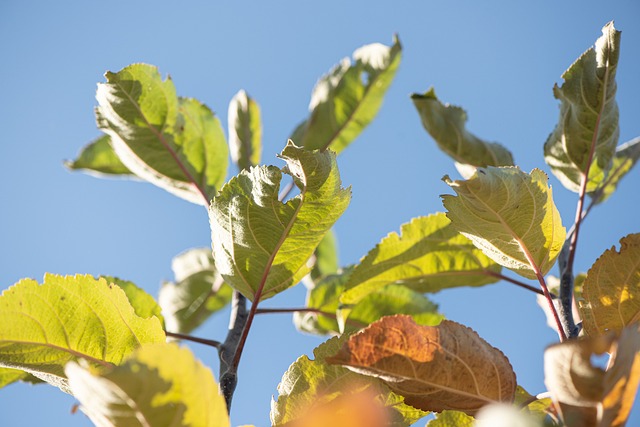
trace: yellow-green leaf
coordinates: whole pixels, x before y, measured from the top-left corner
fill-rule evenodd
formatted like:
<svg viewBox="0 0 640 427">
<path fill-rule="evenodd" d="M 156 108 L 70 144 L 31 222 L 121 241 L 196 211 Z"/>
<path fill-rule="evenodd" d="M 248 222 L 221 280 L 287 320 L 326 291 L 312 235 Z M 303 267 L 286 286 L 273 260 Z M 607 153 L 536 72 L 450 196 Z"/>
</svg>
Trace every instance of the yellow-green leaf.
<svg viewBox="0 0 640 427">
<path fill-rule="evenodd" d="M 615 79 L 619 55 L 621 33 L 614 28 L 613 22 L 609 22 L 602 30 L 603 35 L 597 40 L 595 45 L 580 56 L 562 76 L 564 82 L 561 87 L 554 85 L 554 95 L 561 103 L 558 124 L 545 143 L 544 148 L 545 160 L 561 183 L 572 191 L 578 192 L 590 158 L 590 153 L 594 153 L 589 172 L 589 182 L 586 191 L 593 191 L 597 187 L 598 178 L 609 171 L 619 137 L 618 108 L 615 98 L 617 87 Z"/>
<path fill-rule="evenodd" d="M 589 270 L 584 283 L 580 310 L 583 320 L 583 327 L 588 335 L 601 335 L 611 331 L 619 332 L 628 324 L 640 321 L 640 233 L 628 235 L 620 240 L 621 246 L 619 253 L 613 246 L 602 254 Z"/>
<path fill-rule="evenodd" d="M 435 418 L 427 423 L 427 427 L 474 427 L 474 418 L 468 415 L 463 412 L 452 410 L 445 410 L 440 413 L 436 414 Z"/>
<path fill-rule="evenodd" d="M 136 315 L 125 293 L 121 288 L 102 279 L 97 280 L 90 276 L 59 276 L 46 274 L 42 285 L 31 279 L 24 279 L 3 292 L 0 298 L 0 366 L 24 370 L 68 392 L 68 385 L 63 369 L 66 362 L 84 359 L 92 366 L 108 366 L 119 363 L 134 350 L 143 344 L 165 342 L 165 335 L 158 317 L 144 319 Z"/>
<path fill-rule="evenodd" d="M 144 345 L 131 355 L 121 366 L 105 369 L 91 368 L 82 363 L 70 362 L 65 368 L 71 390 L 81 404 L 81 408 L 96 425 L 103 427 L 140 427 L 163 426 L 218 427 L 230 427 L 226 405 L 210 370 L 197 360 L 189 350 L 173 344 Z"/>
<path fill-rule="evenodd" d="M 423 126 L 435 141 L 440 149 L 460 164 L 478 167 L 495 166 L 510 166 L 514 165 L 512 153 L 499 143 L 485 141 L 466 130 L 467 113 L 460 107 L 442 103 L 437 97 L 434 89 L 430 88 L 425 94 L 413 94 L 411 98 L 420 116 Z"/>
<path fill-rule="evenodd" d="M 232 99 L 229 105 L 228 116 L 229 143 L 231 158 L 240 170 L 255 166 L 260 163 L 262 148 L 262 126 L 260 109 L 258 105 L 244 90 L 240 90 Z"/>
<path fill-rule="evenodd" d="M 392 283 L 399 283 L 421 293 L 436 292 L 446 288 L 462 286 L 480 286 L 499 281 L 494 275 L 500 272 L 501 267 L 475 247 L 470 240 L 458 233 L 444 213 L 439 213 L 428 216 L 415 218 L 401 227 L 400 235 L 394 232 L 383 238 L 381 242 L 362 259 L 351 275 L 341 299 L 342 304 L 355 304 L 370 293 Z"/>
<path fill-rule="evenodd" d="M 136 177 L 120 160 L 113 150 L 109 135 L 102 135 L 94 140 L 82 149 L 77 158 L 73 161 L 68 161 L 64 163 L 69 169 L 76 170 L 83 170 L 99 176 L 113 176 Z"/>
<path fill-rule="evenodd" d="M 377 43 L 364 46 L 356 50 L 353 55 L 354 64 L 346 57 L 326 75 L 320 78 L 313 91 L 309 107 L 310 116 L 294 130 L 291 139 L 298 145 L 303 146 L 308 150 L 331 148 L 334 152 L 339 153 L 350 144 L 375 117 L 382 103 L 384 95 L 392 82 L 401 60 L 401 46 L 398 39 L 394 36 L 394 44 L 390 47 Z"/>
<path fill-rule="evenodd" d="M 227 283 L 253 301 L 259 291 L 259 299 L 268 298 L 298 283 L 309 271 L 307 261 L 325 234 L 346 209 L 350 200 L 350 189 L 342 189 L 335 153 L 328 151 L 307 151 L 289 142 L 280 156 L 288 164 L 282 171 L 292 176 L 301 193 L 285 203 L 277 200 L 283 172 L 275 166 L 262 166 L 243 171 L 227 183 L 213 200 L 209 211 L 215 266 Z"/>
<path fill-rule="evenodd" d="M 640 138 L 636 138 L 628 142 L 617 147 L 615 155 L 613 159 L 611 170 L 607 175 L 603 174 L 598 177 L 592 177 L 591 180 L 597 183 L 597 189 L 587 194 L 592 198 L 595 203 L 601 203 L 608 199 L 615 191 L 620 181 L 635 165 L 640 158 Z"/>
<path fill-rule="evenodd" d="M 442 195 L 444 207 L 448 210 L 447 216 L 458 231 L 468 238 L 490 258 L 502 265 L 529 279 L 536 279 L 536 272 L 546 274 L 552 267 L 563 246 L 566 232 L 554 203 L 546 174 L 535 168 L 529 175 L 515 167 L 493 168 L 479 168 L 471 179 L 464 181 L 452 181 L 445 177 L 446 182 L 455 190 L 458 196 Z"/>
</svg>

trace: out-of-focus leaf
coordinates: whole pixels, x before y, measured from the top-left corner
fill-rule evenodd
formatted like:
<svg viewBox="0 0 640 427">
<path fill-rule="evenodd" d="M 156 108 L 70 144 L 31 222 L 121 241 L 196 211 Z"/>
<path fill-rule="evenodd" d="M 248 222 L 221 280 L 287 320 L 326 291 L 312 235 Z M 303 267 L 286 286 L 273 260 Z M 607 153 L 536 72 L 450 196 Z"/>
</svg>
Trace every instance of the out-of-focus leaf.
<svg viewBox="0 0 640 427">
<path fill-rule="evenodd" d="M 273 427 L 286 426 L 291 427 L 406 427 L 428 414 L 404 404 L 401 397 L 389 390 L 382 382 L 377 379 L 360 375 L 342 367 L 329 365 L 323 361 L 323 355 L 336 345 L 330 343 L 314 352 L 316 360 L 311 360 L 306 356 L 302 356 L 289 367 L 278 386 L 278 399 L 271 402 L 271 422 Z M 336 337 L 330 341 L 337 341 Z"/>
<path fill-rule="evenodd" d="M 247 169 L 260 163 L 262 148 L 262 130 L 261 115 L 259 106 L 244 90 L 240 90 L 232 99 L 229 105 L 228 114 L 229 146 L 232 160 L 240 170 Z"/>
<path fill-rule="evenodd" d="M 566 232 L 554 203 L 546 174 L 535 168 L 529 175 L 514 166 L 501 168 L 489 167 L 479 169 L 471 179 L 464 181 L 452 181 L 446 176 L 445 180 L 455 191 L 458 196 L 448 195 L 442 196 L 447 215 L 456 229 L 468 238 L 490 258 L 502 265 L 529 279 L 536 279 L 536 270 L 544 275 L 551 269 L 563 246 Z"/>
<path fill-rule="evenodd" d="M 203 323 L 214 313 L 226 306 L 231 299 L 232 289 L 225 283 L 215 269 L 211 248 L 195 248 L 181 253 L 172 260 L 172 268 L 175 278 L 175 282 L 164 282 L 160 290 L 159 301 L 165 319 L 167 331 L 178 333 L 188 334 Z"/>
<path fill-rule="evenodd" d="M 364 257 L 351 276 L 341 300 L 345 304 L 355 304 L 370 293 L 392 283 L 401 284 L 421 293 L 436 292 L 446 288 L 462 286 L 479 286 L 496 282 L 500 280 L 492 275 L 500 272 L 501 267 L 473 246 L 472 242 L 457 231 L 443 212 L 413 219 L 408 223 L 402 225 L 400 235 L 394 232 L 389 234 Z"/>
<path fill-rule="evenodd" d="M 482 407 L 491 403 L 513 401 L 517 384 L 514 372 L 506 356 L 481 338 L 473 330 L 454 322 L 445 320 L 437 326 L 419 326 L 408 316 L 398 315 L 383 318 L 350 338 L 335 356 L 327 358 L 327 362 L 346 366 L 357 372 L 382 379 L 395 392 L 404 397 L 407 404 L 426 411 L 440 411 L 454 409 L 473 415 Z"/>
<path fill-rule="evenodd" d="M 540 426 L 548 426 L 555 425 L 548 415 L 552 409 L 553 401 L 547 397 L 539 399 L 535 396 L 530 395 L 525 389 L 520 386 L 516 387 L 516 393 L 514 405 L 519 408 L 524 412 L 535 418 L 539 422 Z"/>
<path fill-rule="evenodd" d="M 589 270 L 585 279 L 580 310 L 583 320 L 583 326 L 587 334 L 591 336 L 604 334 L 610 331 L 620 332 L 626 325 L 640 321 L 640 233 L 628 235 L 620 240 L 621 244 L 620 253 L 613 247 L 602 254 Z"/>
<path fill-rule="evenodd" d="M 620 181 L 635 165 L 640 157 L 640 138 L 637 138 L 617 147 L 615 155 L 613 159 L 611 170 L 605 177 L 603 173 L 600 177 L 591 178 L 597 185 L 597 189 L 587 194 L 592 198 L 596 204 L 601 203 L 608 199 L 615 191 Z"/>
<path fill-rule="evenodd" d="M 619 137 L 618 108 L 615 98 L 617 87 L 615 79 L 619 55 L 621 33 L 614 28 L 613 22 L 609 22 L 602 30 L 603 35 L 597 40 L 595 45 L 580 56 L 562 76 L 564 82 L 561 87 L 554 85 L 554 95 L 561 103 L 558 124 L 545 143 L 544 148 L 545 160 L 561 183 L 571 191 L 578 192 L 582 178 L 589 163 L 590 154 L 593 150 L 593 159 L 590 167 L 587 191 L 596 190 L 598 178 L 609 171 Z"/>
<path fill-rule="evenodd" d="M 399 40 L 394 36 L 394 44 L 390 47 L 377 43 L 364 46 L 353 52 L 354 64 L 346 57 L 328 73 L 319 80 L 313 91 L 309 107 L 310 116 L 295 129 L 291 137 L 294 142 L 308 150 L 323 149 L 330 148 L 338 154 L 348 146 L 375 117 L 382 103 L 383 98 L 393 79 L 401 60 L 401 46 Z"/>
<path fill-rule="evenodd" d="M 311 279 L 315 282 L 331 274 L 335 274 L 340 268 L 338 254 L 337 239 L 333 230 L 329 230 L 325 235 L 314 252 L 314 263 L 310 273 Z"/>
<path fill-rule="evenodd" d="M 227 183 L 213 200 L 209 212 L 213 245 L 213 253 L 216 267 L 227 283 L 251 300 L 268 298 L 298 283 L 310 271 L 306 263 L 325 234 L 342 214 L 350 202 L 350 189 L 342 189 L 334 152 L 328 151 L 307 151 L 289 142 L 279 157 L 287 162 L 284 172 L 291 175 L 300 190 L 300 194 L 284 203 L 277 200 L 283 171 L 274 166 L 262 166 L 243 171 Z"/>
<path fill-rule="evenodd" d="M 152 296 L 142 289 L 137 286 L 132 282 L 109 276 L 100 276 L 106 279 L 108 283 L 112 283 L 122 288 L 126 295 L 135 312 L 139 317 L 148 318 L 155 316 L 161 321 L 162 325 L 164 325 L 164 319 L 161 312 L 161 308 Z"/>
<path fill-rule="evenodd" d="M 125 293 L 121 288 L 102 279 L 97 280 L 90 276 L 59 276 L 46 274 L 42 286 L 32 279 L 24 279 L 3 292 L 0 298 L 0 366 L 24 370 L 51 384 L 68 392 L 68 385 L 63 368 L 67 362 L 83 359 L 93 366 L 108 366 L 121 363 L 124 358 L 143 344 L 165 342 L 165 335 L 158 317 L 144 319 L 136 315 Z"/>
<path fill-rule="evenodd" d="M 385 316 L 397 314 L 406 314 L 411 316 L 416 323 L 423 325 L 437 325 L 443 320 L 444 316 L 436 311 L 438 307 L 425 296 L 404 286 L 391 284 L 370 293 L 351 308 L 348 312 L 346 318 L 336 318 L 336 314 L 340 317 L 343 313 L 340 309 L 339 299 L 350 271 L 337 275 L 329 276 L 308 292 L 307 301 L 307 307 L 319 310 L 322 313 L 306 312 L 298 312 L 294 314 L 294 322 L 299 330 L 321 335 L 347 333 L 351 333 L 361 329 Z"/>
<path fill-rule="evenodd" d="M 427 423 L 427 427 L 473 427 L 474 423 L 474 418 L 468 415 L 463 412 L 452 410 L 445 410 L 440 413 L 436 414 L 435 419 L 431 420 Z"/>
<path fill-rule="evenodd" d="M 437 97 L 434 89 L 430 88 L 425 94 L 413 94 L 411 98 L 420 116 L 423 126 L 435 141 L 440 149 L 461 165 L 470 165 L 475 167 L 498 166 L 513 166 L 514 162 L 511 152 L 499 143 L 484 141 L 466 130 L 467 113 L 461 107 L 441 103 Z"/>
<path fill-rule="evenodd" d="M 113 176 L 136 177 L 120 160 L 113 150 L 110 137 L 107 135 L 102 135 L 94 140 L 82 149 L 76 160 L 64 162 L 70 170 L 84 170 L 90 173 L 100 176 Z"/>
<path fill-rule="evenodd" d="M 640 331 L 637 324 L 625 327 L 617 339 L 614 334 L 604 335 L 569 341 L 551 346 L 545 352 L 545 382 L 555 403 L 560 407 L 563 420 L 568 427 L 592 426 L 605 427 L 619 427 L 624 426 L 631 410 L 640 380 Z M 606 371 L 591 364 L 591 357 L 607 352 L 613 354 Z"/>
<path fill-rule="evenodd" d="M 0 368 L 0 388 L 4 387 L 15 382 L 25 379 L 30 374 L 24 371 L 18 369 L 4 368 Z"/>
<path fill-rule="evenodd" d="M 189 350 L 173 344 L 145 345 L 135 352 L 120 366 L 104 370 L 100 370 L 72 362 L 65 367 L 71 390 L 81 404 L 81 408 L 98 427 L 145 426 L 161 426 L 226 427 L 230 426 L 226 405 L 210 370 L 197 360 Z"/>
<path fill-rule="evenodd" d="M 228 149 L 220 123 L 208 107 L 193 99 L 176 97 L 174 84 L 169 78 L 163 81 L 156 67 L 144 64 L 133 64 L 116 73 L 106 72 L 107 82 L 99 84 L 96 97 L 100 106 L 96 110 L 98 127 L 111 137 L 111 145 L 124 166 L 140 177 L 176 195 L 194 203 L 207 204 L 224 182 L 228 163 Z"/>
<path fill-rule="evenodd" d="M 473 427 L 543 427 L 543 423 L 527 413 L 512 405 L 502 403 L 498 404 L 491 404 L 482 408 L 476 416 L 476 421 Z"/>
</svg>

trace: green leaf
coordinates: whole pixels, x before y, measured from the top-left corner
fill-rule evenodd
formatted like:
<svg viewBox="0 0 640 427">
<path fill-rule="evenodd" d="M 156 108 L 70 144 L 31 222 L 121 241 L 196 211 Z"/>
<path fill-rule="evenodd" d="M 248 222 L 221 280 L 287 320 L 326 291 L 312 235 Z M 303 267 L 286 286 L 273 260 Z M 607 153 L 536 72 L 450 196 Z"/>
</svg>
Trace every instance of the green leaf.
<svg viewBox="0 0 640 427">
<path fill-rule="evenodd" d="M 619 253 L 614 246 L 603 253 L 588 271 L 583 287 L 582 297 L 584 301 L 580 301 L 580 312 L 583 319 L 583 326 L 586 333 L 591 336 L 604 335 L 611 331 L 620 332 L 626 326 L 632 323 L 640 322 L 640 233 L 628 235 L 620 240 L 621 246 Z"/>
<path fill-rule="evenodd" d="M 427 427 L 472 427 L 474 424 L 474 418 L 464 413 L 459 411 L 450 410 L 446 410 L 436 415 L 435 419 L 432 420 L 427 423 Z"/>
<path fill-rule="evenodd" d="M 338 154 L 350 144 L 375 117 L 400 64 L 402 48 L 398 39 L 394 37 L 394 44 L 390 47 L 377 43 L 364 46 L 356 50 L 353 54 L 354 64 L 346 57 L 326 75 L 320 78 L 313 91 L 309 107 L 310 116 L 297 127 L 290 138 L 297 144 L 309 150 L 332 148 Z"/>
<path fill-rule="evenodd" d="M 543 275 L 547 273 L 553 265 L 563 246 L 566 232 L 552 198 L 552 191 L 548 184 L 548 179 L 545 173 L 537 169 L 528 174 L 515 167 L 495 168 L 479 168 L 471 179 L 464 181 L 452 181 L 446 176 L 445 180 L 455 191 L 458 196 L 448 195 L 442 196 L 447 215 L 456 229 L 468 238 L 489 257 L 498 263 L 529 279 L 536 279 L 536 271 Z"/>
<path fill-rule="evenodd" d="M 426 297 L 404 286 L 392 284 L 381 288 L 369 294 L 352 307 L 348 312 L 340 310 L 340 296 L 344 290 L 345 284 L 349 278 L 350 270 L 341 274 L 328 276 L 315 287 L 307 292 L 307 307 L 315 309 L 320 312 L 295 312 L 294 317 L 294 323 L 299 330 L 320 335 L 347 333 L 354 332 L 387 315 L 400 314 L 410 315 L 418 323 L 424 325 L 437 325 L 444 317 L 437 312 L 437 306 Z M 337 320 L 336 315 L 346 315 L 346 319 Z"/>
<path fill-rule="evenodd" d="M 99 83 L 96 97 L 100 106 L 96 110 L 98 127 L 110 136 L 114 151 L 126 167 L 140 177 L 176 195 L 192 202 L 206 205 L 223 183 L 226 175 L 228 150 L 220 123 L 209 108 L 195 100 L 177 97 L 173 83 L 170 78 L 163 81 L 156 67 L 144 64 L 133 64 L 116 73 L 106 72 L 107 83 Z"/>
<path fill-rule="evenodd" d="M 458 233 L 443 212 L 413 219 L 408 223 L 402 225 L 400 235 L 391 233 L 363 258 L 351 276 L 341 300 L 345 304 L 354 304 L 370 293 L 392 283 L 399 283 L 421 293 L 436 292 L 446 288 L 462 286 L 480 286 L 499 281 L 494 275 L 500 272 L 501 267 L 473 246 L 471 241 Z"/>
<path fill-rule="evenodd" d="M 262 166 L 243 171 L 227 183 L 213 200 L 209 211 L 215 264 L 225 281 L 252 301 L 268 298 L 298 283 L 308 273 L 307 261 L 325 234 L 342 214 L 350 202 L 350 189 L 342 189 L 334 152 L 328 151 L 306 151 L 289 142 L 280 156 L 288 164 L 282 171 L 274 166 Z M 300 194 L 284 203 L 277 199 L 283 172 L 291 175 L 300 190 Z"/>
<path fill-rule="evenodd" d="M 97 426 L 165 426 L 230 427 L 226 405 L 210 370 L 197 360 L 189 350 L 173 344 L 145 345 L 130 356 L 123 365 L 100 371 L 71 361 L 64 370 L 68 376 L 70 387 L 74 395 L 81 402 L 81 408 Z"/>
<path fill-rule="evenodd" d="M 240 90 L 232 99 L 229 105 L 228 114 L 229 143 L 231 158 L 240 170 L 247 169 L 260 163 L 262 148 L 261 138 L 262 134 L 261 114 L 258 104 L 251 98 L 247 94 L 244 90 Z"/>
<path fill-rule="evenodd" d="M 4 368 L 0 368 L 0 388 L 4 387 L 15 382 L 22 380 L 28 377 L 29 373 L 18 369 Z"/>
<path fill-rule="evenodd" d="M 461 107 L 441 103 L 437 97 L 434 88 L 430 88 L 425 94 L 413 94 L 411 98 L 420 116 L 423 126 L 435 141 L 440 149 L 460 164 L 478 167 L 495 166 L 510 166 L 514 164 L 511 152 L 498 143 L 484 141 L 466 130 L 467 113 Z"/>
<path fill-rule="evenodd" d="M 615 77 L 618 63 L 621 33 L 614 28 L 613 21 L 602 28 L 603 35 L 597 40 L 595 45 L 580 56 L 562 76 L 564 82 L 561 87 L 554 85 L 554 95 L 561 103 L 558 124 L 545 143 L 544 148 L 545 160 L 561 183 L 571 191 L 578 192 L 582 177 L 587 171 L 587 164 L 591 163 L 587 191 L 594 191 L 597 185 L 598 178 L 609 171 L 619 136 L 618 107 L 615 98 L 617 87 Z M 589 158 L 593 150 L 593 159 L 590 163 Z"/>
<path fill-rule="evenodd" d="M 314 252 L 314 263 L 310 275 L 313 282 L 315 282 L 331 274 L 335 274 L 340 268 L 338 254 L 337 239 L 333 230 L 329 230 L 324 236 L 320 243 Z"/>
<path fill-rule="evenodd" d="M 376 427 L 380 426 L 399 427 L 408 426 L 428 414 L 404 404 L 402 398 L 388 389 L 383 383 L 376 379 L 363 376 L 342 367 L 329 365 L 322 360 L 321 354 L 327 350 L 325 344 L 313 352 L 317 359 L 311 360 L 306 356 L 302 356 L 289 367 L 278 386 L 278 401 L 272 401 L 271 418 L 272 427 L 288 426 L 323 427 L 334 425 L 357 427 Z M 329 341 L 340 342 L 335 338 Z"/>
<path fill-rule="evenodd" d="M 68 392 L 68 385 L 63 369 L 66 362 L 83 359 L 93 366 L 108 366 L 121 363 L 125 357 L 142 344 L 165 342 L 165 336 L 159 319 L 155 317 L 145 319 L 138 317 L 122 289 L 102 279 L 97 280 L 90 276 L 61 276 L 46 274 L 42 285 L 31 279 L 24 279 L 3 292 L 0 298 L 0 366 L 24 370 Z"/>
<path fill-rule="evenodd" d="M 602 175 L 591 179 L 597 184 L 597 189 L 588 194 L 596 204 L 602 203 L 610 197 L 615 191 L 619 182 L 635 165 L 640 157 L 640 138 L 636 138 L 626 143 L 617 147 L 615 155 L 613 159 L 611 171 L 606 176 Z"/>
<path fill-rule="evenodd" d="M 225 307 L 231 300 L 232 290 L 222 279 L 215 269 L 211 248 L 195 248 L 180 254 L 172 260 L 172 268 L 175 278 L 175 282 L 164 282 L 160 290 L 159 302 L 165 317 L 167 331 L 188 334 L 203 323 L 214 313 Z"/>
<path fill-rule="evenodd" d="M 104 175 L 136 177 L 120 160 L 113 150 L 111 143 L 111 138 L 107 135 L 102 135 L 94 140 L 82 149 L 77 159 L 73 161 L 68 161 L 64 163 L 70 170 L 83 170 L 99 176 Z"/>
<path fill-rule="evenodd" d="M 137 316 L 144 318 L 149 318 L 153 316 L 157 317 L 164 326 L 164 319 L 161 313 L 161 308 L 152 296 L 142 289 L 137 286 L 132 282 L 109 276 L 99 276 L 106 279 L 108 283 L 112 283 L 122 288 L 125 293 Z"/>
</svg>

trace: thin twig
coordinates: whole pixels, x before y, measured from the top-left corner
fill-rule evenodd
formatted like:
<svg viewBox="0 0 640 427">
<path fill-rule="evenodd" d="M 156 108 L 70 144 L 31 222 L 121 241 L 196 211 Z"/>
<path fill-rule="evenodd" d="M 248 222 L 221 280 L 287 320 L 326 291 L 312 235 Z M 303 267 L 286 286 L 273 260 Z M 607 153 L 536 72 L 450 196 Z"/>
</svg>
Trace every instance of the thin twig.
<svg viewBox="0 0 640 427">
<path fill-rule="evenodd" d="M 523 288 L 536 293 L 540 295 L 544 296 L 544 292 L 540 289 L 530 285 L 524 283 L 499 273 L 494 272 L 489 270 L 484 270 L 484 274 L 490 276 L 506 281 Z M 552 298 L 557 298 L 557 296 L 551 293 L 550 294 Z"/>
<path fill-rule="evenodd" d="M 201 338 L 188 335 L 179 333 L 175 333 L 167 331 L 164 332 L 168 336 L 179 339 L 195 342 L 202 344 L 207 345 L 218 348 L 221 344 L 219 341 Z"/>
</svg>

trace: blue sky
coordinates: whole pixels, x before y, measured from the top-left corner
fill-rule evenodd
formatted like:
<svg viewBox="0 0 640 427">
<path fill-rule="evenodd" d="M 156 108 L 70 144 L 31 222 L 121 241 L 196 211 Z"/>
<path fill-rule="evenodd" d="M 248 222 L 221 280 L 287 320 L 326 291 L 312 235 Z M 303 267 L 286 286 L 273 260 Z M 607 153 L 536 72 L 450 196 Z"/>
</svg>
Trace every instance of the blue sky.
<svg viewBox="0 0 640 427">
<path fill-rule="evenodd" d="M 353 202 L 336 226 L 343 266 L 355 262 L 387 234 L 414 217 L 443 210 L 439 195 L 450 191 L 440 177 L 457 174 L 451 161 L 439 151 L 423 129 L 408 95 L 434 86 L 441 100 L 465 107 L 470 117 L 468 128 L 480 137 L 508 145 L 521 169 L 546 168 L 541 147 L 557 122 L 558 108 L 551 89 L 564 70 L 600 36 L 601 27 L 612 19 L 623 33 L 618 78 L 621 143 L 639 135 L 640 100 L 640 3 L 635 1 L 441 2 L 367 2 L 358 0 L 313 2 L 111 1 L 24 2 L 5 0 L 0 4 L 0 50 L 4 66 L 0 67 L 0 122 L 2 126 L 0 182 L 0 290 L 27 276 L 41 280 L 44 272 L 108 274 L 131 280 L 155 295 L 162 280 L 171 280 L 170 259 L 187 248 L 210 246 L 207 212 L 148 184 L 95 178 L 65 170 L 62 160 L 74 158 L 83 145 L 98 135 L 93 116 L 95 88 L 106 70 L 116 71 L 135 61 L 157 65 L 163 75 L 171 74 L 180 95 L 195 97 L 214 109 L 226 125 L 227 103 L 239 89 L 244 89 L 261 104 L 264 129 L 263 163 L 282 165 L 275 157 L 296 125 L 306 117 L 311 90 L 318 77 L 361 45 L 374 42 L 389 44 L 397 32 L 404 46 L 403 62 L 376 121 L 338 159 L 344 183 L 353 187 Z M 542 351 L 558 337 L 548 328 L 532 294 L 508 284 L 502 283 L 475 289 L 462 288 L 433 295 L 447 317 L 470 326 L 509 357 L 521 384 L 532 393 L 543 392 Z M 267 426 L 270 400 L 284 371 L 300 354 L 309 354 L 321 339 L 296 333 L 289 315 L 262 315 L 254 323 L 241 365 L 231 424 Z M 584 272 L 602 252 L 638 228 L 640 172 L 634 171 L 606 204 L 593 211 L 583 228 L 576 266 Z M 51 387 L 19 384 L 0 390 L 0 424 L 4 426 L 90 426 L 83 414 L 70 415 L 74 399 Z M 576 198 L 551 177 L 556 203 L 568 228 L 573 220 Z M 265 307 L 290 307 L 303 305 L 305 289 L 298 286 L 265 303 Z M 222 339 L 229 319 L 225 310 L 196 332 L 200 336 Z M 217 373 L 216 355 L 213 349 L 192 346 L 198 356 Z M 629 425 L 640 425 L 640 410 L 636 409 Z"/>
</svg>

